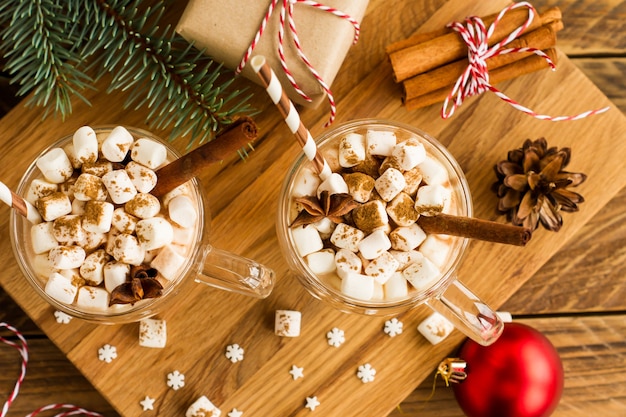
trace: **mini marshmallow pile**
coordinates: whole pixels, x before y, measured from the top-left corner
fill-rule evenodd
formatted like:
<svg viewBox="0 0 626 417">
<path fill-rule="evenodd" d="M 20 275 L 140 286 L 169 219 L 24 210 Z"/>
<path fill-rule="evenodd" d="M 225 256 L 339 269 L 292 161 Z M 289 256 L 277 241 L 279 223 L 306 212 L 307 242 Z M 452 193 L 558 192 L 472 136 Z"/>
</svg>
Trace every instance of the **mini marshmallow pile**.
<svg viewBox="0 0 626 417">
<path fill-rule="evenodd" d="M 320 196 L 322 192 L 350 194 L 359 205 L 346 216 L 343 223 L 336 224 L 326 218 L 311 224 L 290 228 L 296 250 L 304 259 L 312 272 L 333 285 L 348 297 L 369 301 L 397 300 L 407 297 L 411 288 L 422 290 L 429 288 L 439 278 L 450 251 L 450 237 L 426 234 L 416 222 L 420 215 L 430 216 L 453 211 L 452 188 L 446 168 L 428 153 L 419 138 L 413 137 L 399 140 L 393 130 L 368 130 L 363 133 L 349 133 L 339 139 L 339 143 L 321 151 L 334 172 L 323 182 L 314 170 L 305 166 L 294 180 L 293 197 Z M 303 209 L 296 204 L 295 211 Z"/>
<path fill-rule="evenodd" d="M 45 292 L 57 301 L 91 310 L 104 311 L 109 308 L 110 293 L 117 287 L 129 280 L 131 267 L 144 264 L 159 271 L 157 278 L 163 284 L 174 278 L 185 261 L 186 251 L 193 237 L 197 211 L 185 184 L 165 195 L 162 202 L 150 193 L 157 181 L 155 170 L 166 162 L 167 151 L 164 145 L 148 138 L 135 139 L 128 130 L 118 125 L 107 134 L 98 136 L 92 128 L 84 125 L 75 132 L 71 142 L 62 148 L 53 148 L 35 162 L 43 177 L 32 180 L 25 198 L 38 208 L 44 222 L 31 226 L 30 233 L 34 258 L 32 263 L 36 273 L 46 281 Z"/>
</svg>

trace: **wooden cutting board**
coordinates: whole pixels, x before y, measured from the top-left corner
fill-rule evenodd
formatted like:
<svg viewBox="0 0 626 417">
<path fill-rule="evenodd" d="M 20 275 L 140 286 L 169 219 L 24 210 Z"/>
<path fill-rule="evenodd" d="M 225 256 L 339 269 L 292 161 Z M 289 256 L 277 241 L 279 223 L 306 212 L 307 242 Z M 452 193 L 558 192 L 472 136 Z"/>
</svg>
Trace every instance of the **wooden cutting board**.
<svg viewBox="0 0 626 417">
<path fill-rule="evenodd" d="M 223 417 L 234 408 L 244 411 L 244 416 L 283 416 L 310 415 L 304 398 L 316 395 L 321 404 L 315 411 L 315 416 L 376 416 L 389 414 L 464 338 L 456 331 L 441 344 L 432 347 L 415 329 L 430 312 L 423 306 L 398 317 L 404 324 L 404 333 L 392 338 L 383 333 L 385 318 L 350 315 L 335 311 L 312 298 L 295 280 L 278 250 L 274 227 L 278 188 L 290 164 L 301 152 L 263 91 L 251 85 L 257 107 L 263 110 L 257 118 L 261 135 L 250 159 L 244 163 L 236 158 L 211 168 L 203 177 L 213 214 L 212 229 L 214 245 L 258 260 L 276 270 L 278 282 L 273 294 L 262 302 L 187 282 L 172 309 L 159 316 L 167 321 L 168 343 L 164 350 L 138 347 L 138 325 L 98 326 L 74 320 L 66 325 L 56 323 L 52 309 L 37 297 L 24 281 L 12 256 L 8 235 L 8 208 L 0 207 L 2 286 L 123 416 L 180 416 L 195 399 L 204 394 L 221 408 Z M 342 70 L 348 71 L 366 51 L 380 61 L 357 86 L 338 98 L 339 122 L 366 117 L 393 119 L 420 127 L 447 145 L 467 174 L 477 217 L 503 220 L 494 214 L 496 199 L 489 189 L 495 177 L 491 166 L 528 138 L 546 137 L 551 145 L 572 148 L 571 170 L 586 173 L 589 178 L 578 190 L 587 198 L 579 213 L 565 215 L 565 226 L 558 234 L 539 230 L 525 249 L 473 241 L 460 272 L 461 279 L 494 308 L 500 306 L 626 184 L 626 178 L 621 171 L 626 155 L 626 118 L 615 108 L 604 114 L 578 121 L 557 123 L 537 120 L 519 112 L 489 94 L 467 100 L 451 120 L 441 120 L 438 105 L 408 113 L 401 105 L 398 87 L 392 83 L 390 69 L 383 56 L 384 46 L 394 40 L 383 31 L 367 37 L 368 18 L 378 28 L 388 5 L 374 0 L 365 19 L 363 39 L 378 39 L 378 44 L 357 45 Z M 14 188 L 22 171 L 43 146 L 83 124 L 125 124 L 144 128 L 145 111 L 129 112 L 121 109 L 123 98 L 91 93 L 92 108 L 77 102 L 73 116 L 64 121 L 49 119 L 41 123 L 41 111 L 18 108 L 0 121 L 4 139 L 0 163 L 0 179 Z M 562 53 L 556 73 L 534 73 L 498 86 L 510 96 L 538 112 L 564 116 L 612 104 Z M 430 30 L 470 14 L 485 15 L 502 9 L 507 1 L 473 2 L 448 0 L 419 30 Z M 281 338 L 273 334 L 274 313 L 278 308 L 302 311 L 302 335 L 296 339 Z M 314 135 L 319 134 L 327 116 L 324 109 L 302 112 Z M 119 357 L 109 364 L 97 360 L 97 351 L 104 343 L 116 346 Z M 226 346 L 235 342 L 245 349 L 245 360 L 234 364 L 224 356 Z M 345 331 L 346 342 L 337 348 L 328 345 L 325 334 L 335 326 Z M 364 384 L 356 377 L 357 368 L 367 362 L 377 370 L 375 381 Z M 411 11 L 417 19 L 429 11 L 415 2 L 403 2 L 396 11 L 400 17 Z M 185 374 L 185 386 L 175 392 L 166 385 L 167 374 L 175 370 Z M 154 410 L 143 412 L 139 402 L 147 395 L 156 399 Z M 304 368 L 304 377 L 294 381 L 289 373 L 292 364 Z"/>
</svg>

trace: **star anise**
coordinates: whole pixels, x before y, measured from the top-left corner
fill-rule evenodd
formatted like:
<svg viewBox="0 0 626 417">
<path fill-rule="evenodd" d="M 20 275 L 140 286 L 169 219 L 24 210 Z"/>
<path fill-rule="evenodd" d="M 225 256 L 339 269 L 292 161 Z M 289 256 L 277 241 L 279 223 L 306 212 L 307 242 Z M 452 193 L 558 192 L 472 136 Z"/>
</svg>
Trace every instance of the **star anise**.
<svg viewBox="0 0 626 417">
<path fill-rule="evenodd" d="M 147 267 L 143 265 L 131 267 L 131 280 L 116 287 L 111 293 L 109 305 L 120 304 L 133 304 L 143 299 L 156 298 L 161 296 L 163 287 L 160 282 L 156 279 L 157 273 L 156 269 Z"/>
<path fill-rule="evenodd" d="M 330 219 L 333 223 L 339 223 L 343 222 L 343 217 L 358 205 L 351 195 L 346 193 L 339 193 L 331 194 L 327 191 L 322 191 L 319 199 L 313 196 L 301 197 L 294 200 L 301 204 L 304 208 L 298 215 L 292 224 L 292 227 L 311 224 L 326 218 Z"/>
<path fill-rule="evenodd" d="M 578 211 L 578 204 L 583 202 L 584 198 L 579 194 L 567 188 L 577 186 L 586 180 L 586 174 L 563 171 L 571 159 L 571 148 L 564 148 L 548 147 L 546 139 L 542 138 L 533 141 L 527 138 L 522 147 L 508 152 L 507 160 L 501 161 L 494 166 L 498 179 L 493 188 L 499 199 L 498 210 L 506 214 L 511 222 L 516 225 L 520 225 L 535 230 L 540 222 L 547 229 L 553 231 L 559 231 L 563 223 L 560 211 L 569 212 Z"/>
</svg>

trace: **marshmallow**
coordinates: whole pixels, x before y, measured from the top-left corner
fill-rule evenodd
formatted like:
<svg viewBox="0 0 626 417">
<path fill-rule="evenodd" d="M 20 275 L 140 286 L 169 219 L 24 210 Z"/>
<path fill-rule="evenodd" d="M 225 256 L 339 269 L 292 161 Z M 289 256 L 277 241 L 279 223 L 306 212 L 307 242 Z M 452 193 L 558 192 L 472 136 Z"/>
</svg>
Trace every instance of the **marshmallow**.
<svg viewBox="0 0 626 417">
<path fill-rule="evenodd" d="M 386 233 L 382 230 L 378 229 L 373 232 L 369 235 L 364 238 L 359 242 L 358 247 L 359 251 L 364 258 L 370 260 L 375 259 L 383 253 L 391 248 L 391 243 Z"/>
<path fill-rule="evenodd" d="M 126 212 L 141 219 L 148 219 L 157 215 L 160 211 L 160 203 L 157 197 L 151 194 L 143 193 L 138 193 L 124 205 Z"/>
<path fill-rule="evenodd" d="M 137 191 L 125 170 L 121 169 L 119 170 L 114 170 L 105 174 L 102 178 L 102 180 L 107 190 L 112 201 L 116 204 L 123 204 L 131 200 L 137 193 Z"/>
<path fill-rule="evenodd" d="M 63 146 L 63 149 L 67 156 L 70 161 L 71 164 L 74 169 L 80 169 L 82 165 L 82 163 L 78 158 L 75 153 L 74 146 L 72 142 L 70 142 Z"/>
<path fill-rule="evenodd" d="M 420 252 L 416 250 L 403 251 L 391 249 L 389 252 L 400 264 L 398 271 L 402 271 L 404 269 L 415 260 L 421 260 L 424 255 Z"/>
<path fill-rule="evenodd" d="M 447 169 L 438 161 L 433 158 L 427 158 L 417 166 L 421 172 L 423 177 L 423 181 L 427 184 L 432 185 L 440 185 L 448 182 L 449 178 Z"/>
<path fill-rule="evenodd" d="M 87 173 L 81 173 L 74 184 L 74 195 L 76 199 L 84 201 L 94 200 L 103 201 L 107 199 L 107 190 L 101 178 L 95 175 Z"/>
<path fill-rule="evenodd" d="M 161 199 L 163 207 L 167 208 L 171 200 L 177 196 L 185 194 L 192 195 L 192 190 L 190 189 L 189 182 L 187 182 L 175 188 L 169 192 L 164 195 Z"/>
<path fill-rule="evenodd" d="M 100 249 L 88 254 L 79 269 L 80 274 L 89 285 L 97 286 L 103 282 L 104 278 L 104 266 L 110 261 L 110 256 L 102 249 Z"/>
<path fill-rule="evenodd" d="M 336 226 L 336 224 L 330 219 L 325 217 L 311 224 L 311 226 L 315 228 L 320 234 L 322 240 L 330 238 L 330 237 Z"/>
<path fill-rule="evenodd" d="M 412 169 L 426 159 L 426 152 L 423 144 L 417 138 L 411 138 L 396 145 L 391 153 L 396 159 L 401 167 L 404 171 Z"/>
<path fill-rule="evenodd" d="M 53 229 L 53 222 L 43 222 L 38 224 L 32 225 L 30 232 L 32 246 L 35 254 L 41 254 L 47 252 L 57 246 L 58 246 L 58 242 L 54 236 Z"/>
<path fill-rule="evenodd" d="M 71 208 L 72 206 L 71 214 L 78 215 L 83 215 L 85 210 L 86 201 L 80 200 L 75 198 L 75 199 L 71 201 Z"/>
<path fill-rule="evenodd" d="M 447 188 L 441 185 L 425 185 L 418 188 L 415 203 L 415 209 L 420 215 L 433 216 L 442 212 L 450 200 L 451 198 L 451 191 Z"/>
<path fill-rule="evenodd" d="M 188 197 L 184 195 L 180 195 L 170 200 L 168 206 L 168 213 L 171 220 L 183 228 L 189 228 L 195 225 L 197 220 L 197 213 L 196 208 L 192 200 Z"/>
<path fill-rule="evenodd" d="M 112 228 L 106 236 L 106 240 L 105 251 L 109 254 L 113 256 L 113 251 L 115 247 L 116 241 L 115 243 L 115 238 L 122 233 L 122 232 L 115 228 Z M 129 235 L 133 234 L 131 233 L 123 232 Z"/>
<path fill-rule="evenodd" d="M 349 193 L 353 198 L 356 201 L 360 203 L 365 203 L 369 200 L 375 184 L 375 180 L 369 175 L 359 172 L 344 174 L 344 180 L 348 186 Z"/>
<path fill-rule="evenodd" d="M 81 168 L 82 173 L 94 175 L 98 177 L 102 177 L 109 172 L 113 171 L 113 165 L 110 161 L 106 160 L 99 160 L 93 163 L 84 163 Z"/>
<path fill-rule="evenodd" d="M 336 247 L 349 250 L 353 252 L 357 252 L 359 243 L 363 240 L 365 233 L 357 228 L 350 226 L 344 223 L 339 223 L 331 235 L 330 240 Z"/>
<path fill-rule="evenodd" d="M 221 414 L 221 410 L 214 405 L 206 396 L 201 396 L 186 410 L 185 417 L 219 417 Z"/>
<path fill-rule="evenodd" d="M 292 232 L 292 236 L 296 249 L 300 256 L 304 257 L 309 254 L 321 250 L 324 246 L 318 231 L 314 228 L 303 225 L 291 229 Z"/>
<path fill-rule="evenodd" d="M 275 333 L 277 336 L 290 337 L 296 337 L 300 335 L 301 314 L 299 311 L 287 310 L 276 310 L 275 315 Z"/>
<path fill-rule="evenodd" d="M 51 194 L 57 191 L 59 185 L 40 179 L 34 179 L 30 184 L 28 189 L 26 193 L 25 199 L 30 203 L 34 205 L 38 199 Z"/>
<path fill-rule="evenodd" d="M 390 238 L 392 248 L 398 251 L 410 251 L 416 248 L 424 242 L 427 237 L 426 233 L 421 228 L 418 224 L 414 223 L 413 225 L 400 227 L 393 230 L 389 235 L 389 240 Z"/>
<path fill-rule="evenodd" d="M 440 268 L 444 266 L 448 259 L 452 246 L 449 240 L 452 238 L 444 238 L 434 235 L 429 235 L 420 246 L 419 250 L 423 255 Z"/>
<path fill-rule="evenodd" d="M 365 148 L 365 139 L 362 135 L 355 133 L 348 133 L 346 136 L 341 138 L 339 145 L 339 162 L 342 167 L 347 168 L 354 166 L 363 161 L 365 158 L 366 153 Z"/>
<path fill-rule="evenodd" d="M 131 161 L 124 167 L 128 175 L 138 192 L 143 193 L 148 193 L 156 186 L 157 182 L 157 177 L 156 173 L 152 170 L 140 164 L 133 161 Z"/>
<path fill-rule="evenodd" d="M 49 276 L 44 290 L 50 297 L 62 303 L 69 304 L 73 303 L 74 300 L 78 291 L 78 287 L 70 280 L 57 272 L 52 272 Z"/>
<path fill-rule="evenodd" d="M 59 273 L 66 278 L 72 282 L 72 284 L 78 287 L 85 285 L 85 281 L 80 274 L 80 272 L 78 268 L 73 268 L 71 269 L 65 269 L 56 271 L 54 271 Z"/>
<path fill-rule="evenodd" d="M 111 223 L 118 230 L 123 233 L 127 233 L 131 234 L 134 232 L 137 223 L 139 219 L 132 215 L 127 213 L 122 207 L 116 208 L 113 212 Z"/>
<path fill-rule="evenodd" d="M 106 252 L 110 254 L 118 261 L 133 265 L 140 265 L 143 261 L 145 253 L 145 249 L 140 244 L 136 236 L 124 233 L 120 233 L 113 238 L 110 250 Z"/>
<path fill-rule="evenodd" d="M 42 254 L 37 254 L 32 258 L 31 262 L 31 266 L 35 274 L 41 278 L 46 278 L 53 272 L 57 272 L 54 267 L 53 268 L 49 259 L 48 253 L 44 253 Z"/>
<path fill-rule="evenodd" d="M 116 287 L 126 282 L 130 275 L 130 265 L 120 262 L 116 261 L 112 261 L 105 264 L 103 268 L 103 278 L 106 290 L 111 293 Z"/>
<path fill-rule="evenodd" d="M 324 180 L 319 186 L 317 190 L 317 197 L 320 198 L 322 192 L 327 191 L 331 194 L 345 193 L 349 193 L 348 186 L 343 178 L 340 174 L 336 173 L 332 173 L 329 177 Z"/>
<path fill-rule="evenodd" d="M 294 198 L 316 195 L 316 191 L 320 184 L 321 180 L 318 174 L 311 168 L 305 167 L 298 173 L 294 180 L 294 183 L 292 189 L 292 194 Z"/>
<path fill-rule="evenodd" d="M 391 155 L 395 146 L 397 141 L 395 132 L 386 130 L 382 131 L 372 130 L 367 130 L 365 137 L 367 154 L 381 156 L 387 156 Z"/>
<path fill-rule="evenodd" d="M 101 148 L 101 152 L 106 159 L 112 162 L 120 162 L 124 160 L 134 141 L 133 136 L 129 133 L 127 129 L 122 126 L 118 126 L 113 129 L 102 143 Z"/>
<path fill-rule="evenodd" d="M 391 219 L 399 226 L 409 226 L 415 223 L 419 216 L 415 208 L 415 202 L 406 192 L 401 192 L 389 202 L 386 207 L 386 212 Z"/>
<path fill-rule="evenodd" d="M 186 260 L 186 258 L 179 254 L 169 245 L 167 245 L 161 249 L 157 256 L 150 262 L 150 266 L 158 271 L 162 277 L 168 280 L 172 280 L 176 278 L 179 272 Z"/>
<path fill-rule="evenodd" d="M 343 278 L 350 273 L 360 273 L 362 270 L 362 261 L 360 257 L 353 252 L 345 249 L 341 249 L 336 252 L 334 259 L 336 271 L 339 277 Z"/>
<path fill-rule="evenodd" d="M 409 195 L 414 197 L 418 189 L 422 182 L 422 173 L 418 167 L 414 168 L 403 172 L 403 177 L 404 175 L 406 185 L 403 191 Z"/>
<path fill-rule="evenodd" d="M 442 315 L 440 313 L 434 312 L 418 325 L 417 329 L 431 344 L 436 345 L 445 339 L 454 329 L 453 324 Z"/>
<path fill-rule="evenodd" d="M 139 345 L 144 347 L 157 348 L 165 348 L 167 339 L 166 326 L 166 321 L 161 319 L 152 319 L 148 318 L 140 321 L 139 326 Z"/>
<path fill-rule="evenodd" d="M 380 162 L 377 158 L 371 155 L 366 154 L 365 160 L 351 168 L 351 172 L 359 172 L 370 176 L 374 178 L 379 176 L 379 172 Z"/>
<path fill-rule="evenodd" d="M 132 160 L 153 170 L 159 167 L 166 161 L 167 155 L 167 150 L 164 145 L 153 140 L 145 138 L 141 138 L 133 143 L 130 149 Z"/>
<path fill-rule="evenodd" d="M 384 289 L 385 299 L 390 300 L 403 298 L 407 297 L 408 293 L 408 287 L 407 282 L 401 272 L 394 272 L 384 285 Z"/>
<path fill-rule="evenodd" d="M 364 270 L 365 274 L 372 277 L 378 283 L 382 285 L 386 283 L 389 279 L 396 271 L 400 265 L 398 261 L 388 252 L 385 252 L 370 262 Z"/>
<path fill-rule="evenodd" d="M 109 305 L 110 295 L 105 289 L 93 286 L 83 286 L 79 288 L 76 300 L 76 304 L 77 306 L 85 309 L 101 311 L 107 310 Z"/>
<path fill-rule="evenodd" d="M 74 133 L 72 142 L 73 146 L 73 157 L 82 164 L 85 163 L 92 163 L 96 161 L 98 157 L 98 142 L 95 131 L 90 126 L 83 126 Z"/>
<path fill-rule="evenodd" d="M 377 175 L 374 176 L 377 177 L 385 172 L 387 169 L 392 168 L 399 170 L 397 171 L 402 171 L 402 168 L 397 159 L 392 155 L 385 157 L 385 158 L 379 165 L 377 168 Z"/>
<path fill-rule="evenodd" d="M 94 233 L 105 233 L 110 230 L 114 209 L 114 205 L 105 201 L 88 201 L 85 206 L 85 210 L 82 222 L 82 227 L 87 231 Z"/>
<path fill-rule="evenodd" d="M 86 252 L 92 251 L 100 247 L 103 243 L 107 242 L 107 235 L 104 233 L 96 232 L 92 232 L 84 230 L 83 236 L 84 235 L 83 239 L 75 242 L 75 244 L 84 248 Z"/>
<path fill-rule="evenodd" d="M 165 219 L 161 217 L 152 217 L 154 218 L 145 219 L 138 221 L 136 227 L 136 235 L 139 242 L 143 249 L 147 251 L 160 248 L 171 243 L 173 239 L 173 229 L 170 223 Z"/>
<path fill-rule="evenodd" d="M 42 173 L 45 178 L 48 182 L 59 184 L 64 182 L 72 176 L 74 169 L 67 155 L 63 149 L 59 148 L 53 148 L 45 154 L 40 157 L 36 162 L 36 165 Z"/>
<path fill-rule="evenodd" d="M 370 276 L 356 273 L 349 273 L 341 280 L 341 290 L 344 295 L 361 300 L 370 300 L 373 298 L 375 291 L 374 279 Z"/>
<path fill-rule="evenodd" d="M 394 168 L 387 168 L 381 176 L 376 179 L 375 184 L 375 188 L 383 200 L 390 201 L 405 188 L 406 182 L 402 173 L 402 172 Z"/>
<path fill-rule="evenodd" d="M 354 208 L 352 212 L 352 219 L 354 222 L 355 226 L 366 234 L 368 234 L 388 224 L 388 217 L 386 212 L 385 205 L 381 200 L 372 200 Z"/>
<path fill-rule="evenodd" d="M 173 230 L 173 235 L 172 244 L 184 246 L 189 245 L 196 235 L 195 230 L 191 228 L 182 228 L 172 224 Z"/>
<path fill-rule="evenodd" d="M 58 269 L 66 269 L 79 268 L 86 256 L 85 250 L 81 247 L 77 246 L 68 246 L 62 245 L 51 249 L 48 255 L 52 267 Z"/>
<path fill-rule="evenodd" d="M 335 259 L 335 252 L 331 249 L 323 249 L 323 250 L 311 253 L 305 256 L 305 260 L 307 264 L 313 273 L 317 275 L 323 275 L 327 274 L 332 273 L 336 270 Z"/>
<path fill-rule="evenodd" d="M 65 243 L 79 241 L 84 239 L 84 231 L 82 225 L 82 218 L 78 215 L 73 215 L 69 215 L 61 216 L 53 221 L 53 227 L 52 231 L 55 238 L 58 242 Z"/>
<path fill-rule="evenodd" d="M 71 213 L 72 209 L 70 198 L 62 192 L 58 191 L 40 198 L 36 203 L 37 208 L 42 217 L 46 221 L 52 221 L 61 216 Z"/>
<path fill-rule="evenodd" d="M 425 256 L 420 259 L 416 259 L 402 271 L 402 273 L 406 280 L 412 284 L 414 288 L 420 291 L 426 290 L 436 283 L 440 276 L 441 275 L 439 269 L 429 260 Z"/>
</svg>

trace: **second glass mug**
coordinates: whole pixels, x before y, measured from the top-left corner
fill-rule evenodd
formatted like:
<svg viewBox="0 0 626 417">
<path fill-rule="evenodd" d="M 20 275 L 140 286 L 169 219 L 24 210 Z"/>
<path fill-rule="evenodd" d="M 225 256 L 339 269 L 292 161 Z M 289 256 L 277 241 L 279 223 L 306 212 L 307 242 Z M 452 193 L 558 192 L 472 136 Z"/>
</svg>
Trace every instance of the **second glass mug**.
<svg viewBox="0 0 626 417">
<path fill-rule="evenodd" d="M 457 279 L 457 270 L 464 256 L 469 240 L 465 238 L 454 238 L 447 261 L 439 279 L 427 289 L 420 291 L 411 291 L 407 297 L 393 300 L 360 300 L 345 295 L 335 286 L 318 278 L 312 271 L 304 259 L 297 252 L 294 241 L 289 229 L 293 216 L 292 189 L 301 169 L 313 166 L 303 155 L 292 166 L 284 182 L 279 196 L 277 226 L 277 234 L 281 249 L 291 268 L 305 288 L 315 297 L 330 304 L 334 307 L 345 312 L 373 315 L 387 315 L 396 314 L 425 304 L 451 321 L 455 327 L 482 345 L 488 345 L 496 341 L 503 329 L 503 323 L 492 309 Z M 393 131 L 400 137 L 418 137 L 425 147 L 427 152 L 446 168 L 458 204 L 456 215 L 472 217 L 473 209 L 468 183 L 457 162 L 442 144 L 425 133 L 411 126 L 387 120 L 364 119 L 345 123 L 325 133 L 316 140 L 317 146 L 330 162 L 336 155 L 332 156 L 328 152 L 329 145 L 349 133 L 364 133 L 366 129 Z"/>
<path fill-rule="evenodd" d="M 186 278 L 191 278 L 198 282 L 214 287 L 258 298 L 266 298 L 271 292 L 274 285 L 274 272 L 262 264 L 230 252 L 218 249 L 209 244 L 209 236 L 210 214 L 200 182 L 195 178 L 190 180 L 191 198 L 196 203 L 197 223 L 190 242 L 192 246 L 187 254 L 185 262 L 175 278 L 165 284 L 161 297 L 141 300 L 133 305 L 114 306 L 106 311 L 98 311 L 80 308 L 75 305 L 62 303 L 47 294 L 44 289 L 45 284 L 36 271 L 29 230 L 32 225 L 12 209 L 10 221 L 10 237 L 15 257 L 25 277 L 39 295 L 55 308 L 75 317 L 102 324 L 118 324 L 132 322 L 153 316 L 163 310 L 174 298 Z M 68 135 L 46 149 L 36 158 L 26 170 L 16 190 L 17 195 L 25 196 L 31 181 L 42 176 L 34 162 L 51 149 L 65 146 L 72 141 L 72 135 Z M 126 127 L 136 140 L 140 138 L 148 138 L 163 144 L 167 149 L 168 161 L 178 158 L 180 154 L 169 144 L 151 133 L 140 129 Z M 115 126 L 103 126 L 94 128 L 98 136 L 105 135 L 112 130 Z"/>
</svg>

